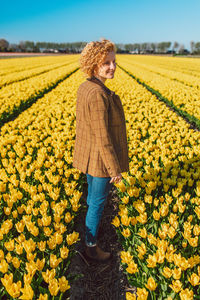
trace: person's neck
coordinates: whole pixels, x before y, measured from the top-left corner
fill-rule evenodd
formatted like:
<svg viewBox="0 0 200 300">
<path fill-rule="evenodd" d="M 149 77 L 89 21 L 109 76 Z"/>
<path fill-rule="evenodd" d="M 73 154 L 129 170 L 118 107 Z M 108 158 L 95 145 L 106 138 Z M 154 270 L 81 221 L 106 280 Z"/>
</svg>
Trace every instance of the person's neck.
<svg viewBox="0 0 200 300">
<path fill-rule="evenodd" d="M 98 75 L 95 75 L 93 76 L 100 80 L 103 84 L 105 84 L 106 78 L 102 77 Z"/>
</svg>

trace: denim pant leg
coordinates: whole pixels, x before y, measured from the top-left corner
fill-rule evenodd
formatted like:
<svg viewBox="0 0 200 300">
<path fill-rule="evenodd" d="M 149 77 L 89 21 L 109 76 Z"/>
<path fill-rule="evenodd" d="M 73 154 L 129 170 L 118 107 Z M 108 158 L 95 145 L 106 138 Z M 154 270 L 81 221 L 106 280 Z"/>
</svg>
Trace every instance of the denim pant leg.
<svg viewBox="0 0 200 300">
<path fill-rule="evenodd" d="M 92 184 L 93 176 L 91 176 L 91 175 L 86 173 L 88 186 L 87 202 L 88 207 L 89 205 L 92 191 Z"/>
<path fill-rule="evenodd" d="M 101 218 L 105 203 L 106 202 L 109 191 L 112 185 L 112 184 L 108 182 L 110 181 L 111 177 L 95 177 L 90 175 L 93 179 L 88 181 L 88 192 L 89 198 L 87 199 L 89 203 L 89 205 L 86 217 L 86 239 L 85 241 L 88 246 L 91 245 L 95 245 L 99 226 Z"/>
</svg>

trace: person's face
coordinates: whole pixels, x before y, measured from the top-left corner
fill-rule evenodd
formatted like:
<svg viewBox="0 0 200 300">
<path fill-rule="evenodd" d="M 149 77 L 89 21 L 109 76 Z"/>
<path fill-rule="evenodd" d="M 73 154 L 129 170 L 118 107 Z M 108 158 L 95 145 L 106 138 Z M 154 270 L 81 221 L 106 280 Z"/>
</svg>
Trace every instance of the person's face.
<svg viewBox="0 0 200 300">
<path fill-rule="evenodd" d="M 103 63 L 99 66 L 98 67 L 96 71 L 95 76 L 97 77 L 104 82 L 105 82 L 106 79 L 112 79 L 114 77 L 114 73 L 116 69 L 115 54 L 115 52 L 113 51 L 111 52 L 109 52 L 105 58 Z"/>
</svg>

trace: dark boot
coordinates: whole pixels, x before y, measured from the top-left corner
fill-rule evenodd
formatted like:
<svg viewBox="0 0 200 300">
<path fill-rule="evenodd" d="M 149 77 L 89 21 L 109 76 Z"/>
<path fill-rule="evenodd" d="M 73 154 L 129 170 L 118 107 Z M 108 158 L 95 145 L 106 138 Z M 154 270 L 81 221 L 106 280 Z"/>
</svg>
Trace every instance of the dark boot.
<svg viewBox="0 0 200 300">
<path fill-rule="evenodd" d="M 91 246 L 90 247 L 86 245 L 85 251 L 84 253 L 86 257 L 95 261 L 101 262 L 105 262 L 109 260 L 111 257 L 111 253 L 109 252 L 105 252 L 99 247 L 97 246 L 99 245 Z"/>
</svg>

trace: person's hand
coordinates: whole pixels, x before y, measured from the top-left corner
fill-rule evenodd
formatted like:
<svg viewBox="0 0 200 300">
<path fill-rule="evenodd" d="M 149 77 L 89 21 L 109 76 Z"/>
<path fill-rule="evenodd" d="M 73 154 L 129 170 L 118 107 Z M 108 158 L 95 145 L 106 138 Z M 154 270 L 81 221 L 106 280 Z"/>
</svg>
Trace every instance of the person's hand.
<svg viewBox="0 0 200 300">
<path fill-rule="evenodd" d="M 122 177 L 121 172 L 120 174 L 116 176 L 111 178 L 110 183 L 114 183 L 112 182 L 119 183 L 122 179 Z"/>
</svg>

